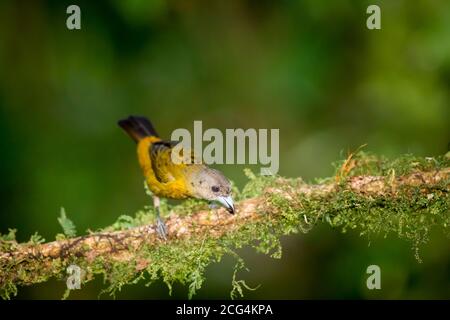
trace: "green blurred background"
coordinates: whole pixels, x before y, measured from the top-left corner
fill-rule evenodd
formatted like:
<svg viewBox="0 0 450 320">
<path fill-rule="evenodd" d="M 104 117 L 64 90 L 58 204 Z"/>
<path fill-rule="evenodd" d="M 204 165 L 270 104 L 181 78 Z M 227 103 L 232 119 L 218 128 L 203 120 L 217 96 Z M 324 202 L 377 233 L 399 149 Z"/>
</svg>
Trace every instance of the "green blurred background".
<svg viewBox="0 0 450 320">
<path fill-rule="evenodd" d="M 109 225 L 121 214 L 131 214 L 152 202 L 144 193 L 142 176 L 136 161 L 133 142 L 115 125 L 117 120 L 130 114 L 142 114 L 151 118 L 160 134 L 166 137 L 177 127 L 192 129 L 194 120 L 202 120 L 204 128 L 280 128 L 280 174 L 289 177 L 301 176 L 308 181 L 333 174 L 331 163 L 366 142 L 366 150 L 392 157 L 406 153 L 427 156 L 445 154 L 450 140 L 450 2 L 433 0 L 412 1 L 286 0 L 168 1 L 164 0 L 70 1 L 4 1 L 0 3 L 0 159 L 1 193 L 0 233 L 17 227 L 19 240 L 26 241 L 36 230 L 49 241 L 61 230 L 57 222 L 60 207 L 64 206 L 80 232 Z M 449 240 L 440 232 L 432 233 L 430 243 L 422 247 L 423 264 L 416 261 L 410 244 L 394 237 L 366 239 L 354 233 L 343 234 L 326 226 L 319 226 L 308 234 L 283 238 L 284 252 L 281 260 L 274 260 L 248 249 L 239 250 L 251 271 L 238 274 L 251 286 L 262 285 L 257 291 L 246 292 L 245 298 L 450 298 L 450 259 Z M 229 298 L 234 260 L 228 258 L 208 268 L 207 281 L 196 298 Z M 19 298 L 61 298 L 65 288 L 64 281 L 55 281 L 19 290 Z M 125 287 L 117 298 L 170 298 L 165 284 L 158 282 L 149 287 L 142 285 Z M 366 267 L 377 263 L 382 269 L 382 290 L 370 291 L 365 287 Z M 82 30 L 72 32 L 66 28 L 66 7 L 77 3 L 81 8 Z M 366 29 L 366 8 L 370 3 L 381 6 L 382 30 Z M 99 279 L 72 293 L 71 298 L 97 298 L 103 282 Z M 246 181 L 241 165 L 224 165 L 219 168 L 241 188 Z M 176 285 L 172 298 L 187 298 L 187 289 Z"/>
</svg>

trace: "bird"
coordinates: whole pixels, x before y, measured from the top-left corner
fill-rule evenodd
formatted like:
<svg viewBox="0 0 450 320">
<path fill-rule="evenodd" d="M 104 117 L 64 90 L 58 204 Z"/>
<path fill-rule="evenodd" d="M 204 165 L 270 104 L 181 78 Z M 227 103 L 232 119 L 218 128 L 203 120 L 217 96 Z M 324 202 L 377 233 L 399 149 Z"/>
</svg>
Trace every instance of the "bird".
<svg viewBox="0 0 450 320">
<path fill-rule="evenodd" d="M 160 214 L 160 197 L 171 199 L 181 199 L 194 198 L 206 200 L 212 203 L 218 202 L 231 214 L 235 214 L 235 208 L 232 196 L 231 182 L 225 177 L 223 173 L 198 161 L 192 151 L 188 149 L 181 149 L 180 153 L 174 152 L 174 147 L 180 142 L 161 139 L 157 133 L 149 119 L 143 116 L 135 116 L 131 115 L 118 121 L 118 125 L 136 142 L 137 157 L 148 187 L 152 193 L 154 206 L 156 214 L 156 229 L 158 234 L 162 239 L 167 240 L 168 230 Z M 192 161 L 173 161 L 184 155 L 190 156 Z"/>
</svg>

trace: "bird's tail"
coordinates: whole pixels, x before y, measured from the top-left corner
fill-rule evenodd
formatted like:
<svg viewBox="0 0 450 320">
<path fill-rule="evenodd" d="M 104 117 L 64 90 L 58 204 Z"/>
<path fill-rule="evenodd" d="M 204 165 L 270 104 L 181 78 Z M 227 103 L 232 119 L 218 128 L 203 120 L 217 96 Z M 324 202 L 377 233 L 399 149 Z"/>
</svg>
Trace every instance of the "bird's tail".
<svg viewBox="0 0 450 320">
<path fill-rule="evenodd" d="M 149 136 L 154 136 L 158 137 L 158 135 L 150 121 L 147 118 L 139 116 L 129 116 L 128 118 L 118 121 L 118 125 L 136 142 L 137 142 L 143 138 Z"/>
</svg>

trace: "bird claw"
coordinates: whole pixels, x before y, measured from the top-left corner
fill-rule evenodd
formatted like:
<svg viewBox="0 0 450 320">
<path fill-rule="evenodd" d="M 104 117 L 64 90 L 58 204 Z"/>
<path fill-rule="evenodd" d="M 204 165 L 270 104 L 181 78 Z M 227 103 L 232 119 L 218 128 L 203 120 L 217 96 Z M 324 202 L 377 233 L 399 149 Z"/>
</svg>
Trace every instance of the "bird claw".
<svg viewBox="0 0 450 320">
<path fill-rule="evenodd" d="M 168 234 L 167 226 L 165 224 L 163 220 L 159 217 L 157 217 L 156 222 L 156 231 L 159 237 L 164 240 L 167 240 Z"/>
</svg>

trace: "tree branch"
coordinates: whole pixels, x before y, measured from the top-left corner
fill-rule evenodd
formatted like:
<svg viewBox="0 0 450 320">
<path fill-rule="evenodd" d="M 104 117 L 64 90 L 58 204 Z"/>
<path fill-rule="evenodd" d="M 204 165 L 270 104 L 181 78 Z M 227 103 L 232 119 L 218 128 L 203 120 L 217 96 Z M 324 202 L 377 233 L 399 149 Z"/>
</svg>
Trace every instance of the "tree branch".
<svg viewBox="0 0 450 320">
<path fill-rule="evenodd" d="M 219 239 L 236 233 L 245 226 L 268 220 L 276 222 L 283 219 L 283 212 L 277 204 L 281 198 L 285 205 L 294 208 L 302 208 L 307 201 L 309 203 L 308 212 L 312 212 L 337 195 L 348 194 L 369 200 L 371 199 L 404 197 L 405 192 L 419 191 L 427 199 L 439 195 L 448 201 L 450 167 L 427 171 L 419 171 L 396 177 L 394 172 L 384 176 L 361 175 L 355 176 L 340 176 L 319 184 L 307 184 L 298 179 L 290 180 L 279 178 L 271 185 L 264 188 L 262 193 L 236 203 L 236 215 L 230 215 L 225 209 L 211 210 L 201 210 L 188 216 L 171 212 L 165 221 L 170 234 L 167 243 L 158 238 L 154 225 L 146 225 L 118 231 L 104 231 L 73 238 L 39 244 L 21 243 L 3 240 L 3 248 L 0 252 L 0 288 L 4 289 L 16 285 L 27 285 L 44 281 L 53 276 L 64 277 L 65 267 L 74 261 L 92 263 L 99 260 L 112 262 L 133 263 L 135 274 L 146 269 L 154 262 L 136 254 L 145 247 L 150 250 L 188 239 L 200 239 L 206 235 L 211 239 Z M 439 190 L 431 196 L 430 190 Z M 311 207 L 310 200 L 315 200 Z"/>
</svg>

